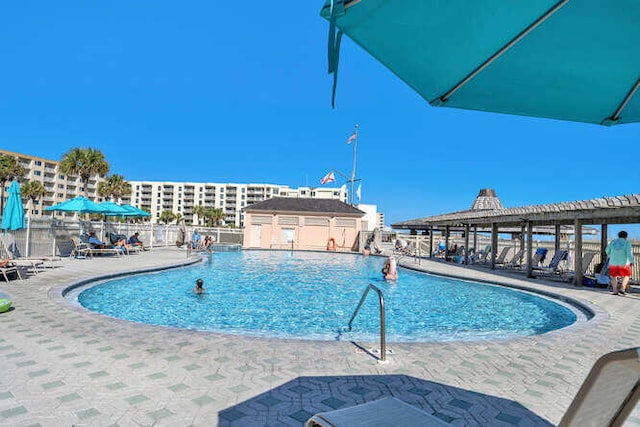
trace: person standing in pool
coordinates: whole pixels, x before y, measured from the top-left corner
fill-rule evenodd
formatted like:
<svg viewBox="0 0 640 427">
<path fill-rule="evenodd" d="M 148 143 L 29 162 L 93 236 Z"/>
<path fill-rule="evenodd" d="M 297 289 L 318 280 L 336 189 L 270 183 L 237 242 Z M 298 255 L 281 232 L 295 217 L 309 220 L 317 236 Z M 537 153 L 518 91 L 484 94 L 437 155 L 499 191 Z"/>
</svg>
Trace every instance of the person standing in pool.
<svg viewBox="0 0 640 427">
<path fill-rule="evenodd" d="M 205 290 L 204 291 L 203 284 L 203 280 L 201 279 L 197 279 L 196 281 L 196 285 L 194 289 L 194 293 L 197 294 L 203 294 Z"/>
</svg>

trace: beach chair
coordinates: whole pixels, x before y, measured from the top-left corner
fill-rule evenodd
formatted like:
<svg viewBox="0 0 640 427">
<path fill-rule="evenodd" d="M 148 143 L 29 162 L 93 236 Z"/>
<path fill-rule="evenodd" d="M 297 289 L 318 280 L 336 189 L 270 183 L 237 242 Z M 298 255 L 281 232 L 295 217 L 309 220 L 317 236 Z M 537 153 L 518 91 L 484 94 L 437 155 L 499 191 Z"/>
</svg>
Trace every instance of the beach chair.
<svg viewBox="0 0 640 427">
<path fill-rule="evenodd" d="M 593 251 L 585 251 L 582 256 L 582 271 L 581 269 L 583 280 L 588 277 L 588 271 L 591 264 L 594 258 L 597 253 Z M 567 272 L 562 272 L 561 275 L 563 280 L 572 281 L 575 276 L 575 271 L 569 271 Z M 591 278 L 595 284 L 597 281 L 593 275 Z"/>
<path fill-rule="evenodd" d="M 521 267 L 522 261 L 523 258 L 526 251 L 526 249 L 522 248 L 517 251 L 509 261 L 503 264 L 503 268 L 517 268 Z"/>
<path fill-rule="evenodd" d="M 38 274 L 40 271 L 45 269 L 44 260 L 41 258 L 23 257 L 20 253 L 14 239 L 13 235 L 10 234 L 6 235 L 0 235 L 0 243 L 2 246 L 4 251 L 9 259 L 11 259 L 12 263 L 17 266 L 24 266 L 31 270 L 34 274 Z"/>
<path fill-rule="evenodd" d="M 557 427 L 612 426 L 621 426 L 633 410 L 640 397 L 640 347 L 608 353 L 598 359 L 587 376 Z M 306 427 L 325 427 L 356 426 L 379 427 L 394 425 L 427 426 L 444 426 L 451 425 L 419 408 L 392 397 L 386 397 L 381 399 L 350 407 L 315 414 L 306 423 Z"/>
<path fill-rule="evenodd" d="M 71 257 L 79 259 L 84 259 L 92 256 L 92 250 L 90 246 L 86 243 L 75 239 L 70 239 L 73 244 L 73 249 L 70 255 Z"/>
<path fill-rule="evenodd" d="M 506 258 L 511 249 L 511 247 L 503 247 L 501 251 L 496 259 L 495 264 L 498 265 L 502 265 L 506 263 Z"/>
<path fill-rule="evenodd" d="M 9 274 L 16 273 L 17 278 L 23 280 L 24 278 L 21 273 L 21 271 L 19 267 L 14 264 L 8 263 L 8 264 L 0 266 L 0 273 L 6 282 L 10 280 L 8 276 Z"/>
<path fill-rule="evenodd" d="M 555 252 L 552 258 L 547 266 L 533 266 L 533 272 L 543 275 L 550 275 L 561 274 L 563 271 L 560 265 L 560 263 L 566 259 L 568 255 L 568 250 L 560 249 Z"/>
</svg>

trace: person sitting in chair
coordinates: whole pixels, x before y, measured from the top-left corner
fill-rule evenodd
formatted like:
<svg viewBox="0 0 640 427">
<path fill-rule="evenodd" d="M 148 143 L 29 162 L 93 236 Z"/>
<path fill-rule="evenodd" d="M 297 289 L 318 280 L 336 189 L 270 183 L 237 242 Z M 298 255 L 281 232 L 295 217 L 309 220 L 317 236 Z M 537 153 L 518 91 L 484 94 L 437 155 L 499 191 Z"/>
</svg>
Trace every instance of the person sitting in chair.
<svg viewBox="0 0 640 427">
<path fill-rule="evenodd" d="M 90 231 L 89 234 L 88 242 L 92 249 L 104 249 L 109 247 L 108 245 L 104 244 L 101 240 L 97 238 L 94 231 Z"/>
<path fill-rule="evenodd" d="M 139 240 L 139 232 L 135 232 L 134 235 L 131 236 L 128 241 L 128 244 L 135 246 L 143 247 L 143 243 Z"/>
</svg>

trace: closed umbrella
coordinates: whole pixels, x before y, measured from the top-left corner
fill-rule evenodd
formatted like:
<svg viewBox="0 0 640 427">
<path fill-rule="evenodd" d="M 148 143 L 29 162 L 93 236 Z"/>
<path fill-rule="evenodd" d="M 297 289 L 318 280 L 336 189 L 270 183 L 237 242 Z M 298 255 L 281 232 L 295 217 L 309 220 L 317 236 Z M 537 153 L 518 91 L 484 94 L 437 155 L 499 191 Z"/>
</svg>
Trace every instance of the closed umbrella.
<svg viewBox="0 0 640 427">
<path fill-rule="evenodd" d="M 514 2 L 495 1 L 427 0 L 326 0 L 321 14 L 330 21 L 329 50 L 329 71 L 337 77 L 340 37 L 344 33 L 433 105 L 609 125 L 640 121 L 640 96 L 637 92 L 640 84 L 640 3 L 636 0 L 621 0 L 612 3 L 600 0 L 525 0 Z"/>
<path fill-rule="evenodd" d="M 1 228 L 5 230 L 17 230 L 26 228 L 24 210 L 20 194 L 20 187 L 17 181 L 15 179 L 11 184 L 8 191 L 8 198 L 2 214 Z"/>
</svg>

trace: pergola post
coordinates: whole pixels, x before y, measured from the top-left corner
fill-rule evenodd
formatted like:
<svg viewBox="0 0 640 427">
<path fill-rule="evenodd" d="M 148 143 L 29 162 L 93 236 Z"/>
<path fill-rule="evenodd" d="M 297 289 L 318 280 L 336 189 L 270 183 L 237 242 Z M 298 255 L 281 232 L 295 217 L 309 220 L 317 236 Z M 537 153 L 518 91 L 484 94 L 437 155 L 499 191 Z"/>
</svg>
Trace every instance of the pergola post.
<svg viewBox="0 0 640 427">
<path fill-rule="evenodd" d="M 521 227 L 520 240 L 520 249 L 525 249 L 525 241 L 526 225 L 522 225 Z"/>
<path fill-rule="evenodd" d="M 496 255 L 498 243 L 498 227 L 497 223 L 492 223 L 491 226 L 491 269 L 495 269 L 496 261 Z"/>
<path fill-rule="evenodd" d="M 473 246 L 474 250 L 477 254 L 478 250 L 477 243 L 478 245 L 477 238 L 477 226 L 474 226 L 473 244 Z"/>
<path fill-rule="evenodd" d="M 575 271 L 574 278 L 574 285 L 577 286 L 582 285 L 582 277 L 583 279 L 582 270 L 582 222 L 577 218 L 574 222 L 575 243 L 574 270 Z"/>
<path fill-rule="evenodd" d="M 600 257 L 601 255 L 600 262 L 604 263 L 607 257 L 605 250 L 608 243 L 608 224 L 601 224 L 601 232 L 600 253 Z"/>
<path fill-rule="evenodd" d="M 433 256 L 433 226 L 430 226 L 429 229 L 429 258 L 432 258 Z"/>
<path fill-rule="evenodd" d="M 464 264 L 468 264 L 469 250 L 469 235 L 470 227 L 467 223 L 465 226 L 465 238 L 464 259 Z"/>
<path fill-rule="evenodd" d="M 533 227 L 531 220 L 526 222 L 527 234 L 527 243 L 526 241 L 527 249 L 526 251 L 527 255 L 527 278 L 533 278 L 533 267 L 532 263 L 533 253 L 533 241 L 532 237 L 533 233 L 532 231 Z"/>
<path fill-rule="evenodd" d="M 556 252 L 560 250 L 560 246 L 561 228 L 560 224 L 555 224 L 555 233 L 554 251 Z"/>
<path fill-rule="evenodd" d="M 445 261 L 447 261 L 449 252 L 449 225 L 446 225 L 445 228 L 445 258 L 444 256 Z"/>
</svg>

